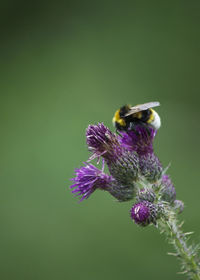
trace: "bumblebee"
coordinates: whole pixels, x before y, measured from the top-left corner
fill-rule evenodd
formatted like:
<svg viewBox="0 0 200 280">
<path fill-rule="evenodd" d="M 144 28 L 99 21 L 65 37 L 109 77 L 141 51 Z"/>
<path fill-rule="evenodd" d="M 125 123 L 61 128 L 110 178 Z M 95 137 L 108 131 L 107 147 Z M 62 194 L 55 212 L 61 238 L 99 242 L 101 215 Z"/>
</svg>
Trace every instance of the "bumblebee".
<svg viewBox="0 0 200 280">
<path fill-rule="evenodd" d="M 115 112 L 112 122 L 118 131 L 125 131 L 134 129 L 134 126 L 138 124 L 147 125 L 145 126 L 150 126 L 156 130 L 158 130 L 159 129 L 161 125 L 161 121 L 159 116 L 157 112 L 151 108 L 155 107 L 160 106 L 160 102 L 150 102 L 148 103 L 142 104 L 132 107 L 129 105 L 125 105 Z"/>
</svg>

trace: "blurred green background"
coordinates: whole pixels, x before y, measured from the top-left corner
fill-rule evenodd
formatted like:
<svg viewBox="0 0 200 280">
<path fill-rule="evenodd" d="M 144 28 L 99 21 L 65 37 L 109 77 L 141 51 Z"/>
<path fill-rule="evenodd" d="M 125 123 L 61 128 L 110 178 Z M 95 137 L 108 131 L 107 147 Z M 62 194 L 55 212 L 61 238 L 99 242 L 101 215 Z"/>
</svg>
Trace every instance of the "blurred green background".
<svg viewBox="0 0 200 280">
<path fill-rule="evenodd" d="M 185 220 L 185 230 L 194 231 L 193 241 L 200 242 L 199 211 L 200 190 L 198 182 L 200 178 L 199 167 L 199 143 L 200 139 L 199 124 L 200 81 L 199 77 L 200 55 L 199 27 L 200 23 L 200 1 L 194 1 L 59 1 L 55 2 L 43 1 L 11 1 L 1 2 L 1 33 L 0 55 L 1 63 L 0 76 L 1 108 L 0 207 L 1 224 L 0 237 L 0 277 L 5 280 L 84 279 L 92 280 L 109 279 L 184 279 L 176 274 L 179 270 L 179 265 L 175 258 L 166 254 L 171 248 L 154 227 L 142 229 L 133 224 L 129 216 L 130 203 L 116 203 L 109 194 L 97 191 L 87 200 L 79 204 L 69 190 L 70 180 L 74 175 L 74 168 L 79 167 L 89 156 L 85 142 L 85 130 L 88 124 L 103 122 L 112 129 L 111 119 L 116 109 L 126 103 L 135 104 L 157 100 L 161 102 L 161 107 L 157 109 L 162 119 L 162 127 L 156 137 L 155 148 L 164 166 L 171 162 L 170 173 L 177 190 L 177 197 L 185 202 L 185 210 L 180 218 Z"/>
</svg>

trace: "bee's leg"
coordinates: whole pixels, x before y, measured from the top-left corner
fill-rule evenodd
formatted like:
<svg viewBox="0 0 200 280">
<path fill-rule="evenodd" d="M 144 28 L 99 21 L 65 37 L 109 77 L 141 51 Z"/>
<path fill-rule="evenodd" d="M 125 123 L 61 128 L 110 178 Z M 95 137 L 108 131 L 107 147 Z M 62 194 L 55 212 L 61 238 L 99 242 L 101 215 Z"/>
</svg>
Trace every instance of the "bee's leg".
<svg viewBox="0 0 200 280">
<path fill-rule="evenodd" d="M 130 122 L 129 125 L 129 130 L 133 130 L 134 132 L 135 128 L 135 123 L 134 122 Z"/>
<path fill-rule="evenodd" d="M 136 122 L 130 122 L 129 126 L 129 130 L 133 131 L 134 132 L 137 134 L 138 134 L 137 127 L 137 125 L 143 126 L 147 131 L 149 133 L 150 133 L 150 129 L 148 125 L 145 123 L 139 120 Z"/>
<path fill-rule="evenodd" d="M 151 134 L 151 130 L 149 125 L 146 123 L 141 121 L 137 123 L 144 127 L 149 135 Z"/>
<path fill-rule="evenodd" d="M 151 134 L 151 130 L 149 125 L 147 123 L 143 123 L 143 127 L 144 126 L 146 130 L 149 135 Z"/>
</svg>

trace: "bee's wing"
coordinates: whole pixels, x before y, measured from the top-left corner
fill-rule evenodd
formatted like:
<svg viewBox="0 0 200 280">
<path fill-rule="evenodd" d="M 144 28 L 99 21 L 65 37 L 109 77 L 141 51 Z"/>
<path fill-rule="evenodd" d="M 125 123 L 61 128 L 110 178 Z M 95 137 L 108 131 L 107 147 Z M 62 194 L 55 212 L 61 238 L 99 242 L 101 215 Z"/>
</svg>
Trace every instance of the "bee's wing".
<svg viewBox="0 0 200 280">
<path fill-rule="evenodd" d="M 138 105 L 135 106 L 130 108 L 129 112 L 126 115 L 125 113 L 125 117 L 141 111 L 147 110 L 147 109 L 155 107 L 160 106 L 160 103 L 158 102 L 151 102 L 147 103 Z"/>
</svg>

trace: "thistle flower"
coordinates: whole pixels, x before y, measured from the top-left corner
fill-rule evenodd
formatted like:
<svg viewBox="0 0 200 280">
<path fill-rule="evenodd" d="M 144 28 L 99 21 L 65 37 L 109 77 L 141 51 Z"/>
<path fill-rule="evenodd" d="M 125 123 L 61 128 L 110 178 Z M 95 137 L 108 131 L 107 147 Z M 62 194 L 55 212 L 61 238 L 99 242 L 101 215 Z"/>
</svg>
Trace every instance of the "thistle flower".
<svg viewBox="0 0 200 280">
<path fill-rule="evenodd" d="M 149 225 L 151 223 L 156 224 L 156 222 L 158 214 L 158 207 L 150 202 L 148 201 L 141 201 L 133 206 L 131 209 L 131 217 L 138 225 L 145 226 Z"/>
<path fill-rule="evenodd" d="M 121 156 L 122 152 L 122 149 L 120 145 L 116 135 L 111 132 L 103 123 L 100 123 L 96 125 L 89 125 L 86 131 L 86 140 L 88 147 L 89 151 L 93 152 L 92 153 L 92 157 L 91 155 L 90 160 L 95 159 L 93 158 L 98 158 L 101 156 L 107 160 L 111 161 Z"/>
<path fill-rule="evenodd" d="M 165 174 L 165 175 L 162 176 L 161 185 L 162 185 L 161 194 L 161 198 L 166 201 L 170 203 L 173 203 L 176 198 L 176 191 L 174 186 L 169 176 Z"/>
<path fill-rule="evenodd" d="M 135 126 L 133 130 L 129 130 L 126 132 L 122 132 L 122 137 L 119 137 L 119 140 L 122 146 L 128 150 L 137 152 L 139 159 L 139 164 L 140 172 L 148 181 L 153 182 L 157 181 L 161 177 L 162 171 L 162 166 L 159 160 L 155 155 L 153 149 L 153 141 L 157 131 L 150 127 L 148 127 L 144 125 L 139 124 Z"/>
<path fill-rule="evenodd" d="M 131 152 L 125 149 L 120 143 L 118 139 L 117 135 L 114 134 L 106 127 L 101 123 L 97 125 L 90 125 L 87 130 L 86 133 L 87 142 L 89 150 L 93 153 L 89 160 L 102 156 L 104 158 L 108 166 L 109 170 L 111 174 L 116 180 L 122 184 L 126 185 L 130 185 L 131 188 L 134 187 L 134 181 L 137 180 L 139 159 L 135 152 Z"/>
<path fill-rule="evenodd" d="M 179 200 L 175 200 L 173 204 L 173 207 L 175 211 L 179 214 L 182 213 L 184 209 L 184 205 L 183 201 Z"/>
<path fill-rule="evenodd" d="M 80 196 L 80 201 L 89 198 L 90 195 L 97 189 L 107 191 L 120 202 L 129 200 L 133 198 L 135 193 L 134 186 L 124 186 L 117 181 L 111 176 L 108 175 L 91 164 L 87 164 L 78 169 L 75 169 L 76 177 L 71 180 L 75 182 L 76 183 L 69 187 L 74 190 L 71 191 L 77 196 Z"/>
<path fill-rule="evenodd" d="M 75 169 L 76 177 L 71 180 L 75 182 L 70 188 L 73 189 L 72 193 L 76 194 L 76 195 L 81 197 L 80 201 L 81 201 L 88 198 L 96 189 L 106 190 L 111 182 L 113 181 L 113 178 L 97 168 L 93 165 L 91 164 L 87 164 L 78 169 Z"/>
<path fill-rule="evenodd" d="M 125 132 L 121 132 L 122 136 L 120 139 L 120 141 L 123 147 L 130 151 L 135 151 L 137 152 L 139 156 L 153 153 L 153 141 L 156 134 L 156 130 L 153 129 L 153 128 L 138 124 L 138 125 L 135 126 L 133 130 L 129 130 Z"/>
<path fill-rule="evenodd" d="M 119 201 L 126 201 L 135 198 L 136 202 L 130 210 L 130 214 L 135 223 L 141 226 L 146 226 L 154 223 L 161 233 L 165 233 L 170 243 L 174 245 L 177 257 L 181 260 L 184 271 L 188 275 L 189 279 L 196 279 L 200 280 L 200 266 L 196 248 L 192 246 L 188 246 L 186 235 L 191 233 L 184 234 L 181 229 L 181 225 L 178 224 L 177 215 L 183 211 L 184 205 L 182 201 L 176 199 L 176 192 L 173 184 L 168 175 L 163 175 L 163 168 L 157 156 L 155 156 L 153 148 L 153 141 L 156 134 L 156 130 L 146 124 L 133 123 L 130 130 L 124 131 L 120 137 L 110 131 L 102 122 L 96 125 L 89 125 L 86 131 L 86 139 L 89 150 L 93 153 L 89 160 L 102 158 L 107 165 L 110 175 L 104 173 L 93 165 L 88 163 L 84 166 L 75 170 L 76 177 L 72 179 L 74 183 L 71 187 L 72 191 L 75 195 L 80 196 L 81 201 L 88 198 L 97 188 L 108 192 Z"/>
</svg>

